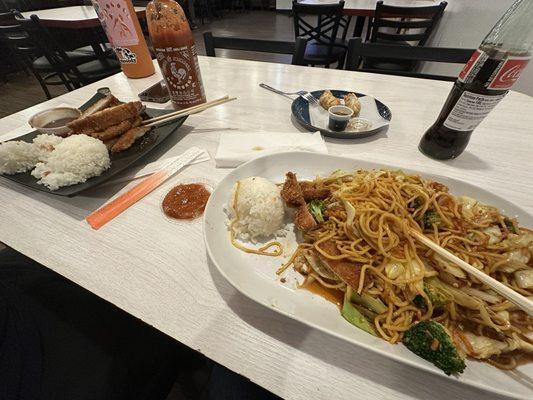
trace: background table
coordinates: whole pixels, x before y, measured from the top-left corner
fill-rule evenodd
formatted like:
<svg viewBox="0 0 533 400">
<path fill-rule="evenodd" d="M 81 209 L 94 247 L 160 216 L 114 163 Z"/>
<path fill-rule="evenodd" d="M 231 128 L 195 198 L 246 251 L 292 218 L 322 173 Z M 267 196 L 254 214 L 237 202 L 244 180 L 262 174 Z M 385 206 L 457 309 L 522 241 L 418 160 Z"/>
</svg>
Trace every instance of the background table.
<svg viewBox="0 0 533 400">
<path fill-rule="evenodd" d="M 230 171 L 214 168 L 214 160 L 190 167 L 100 230 L 92 231 L 82 219 L 118 192 L 121 187 L 107 186 L 71 199 L 35 192 L 0 177 L 0 240 L 187 345 L 281 396 L 290 399 L 429 399 L 434 400 L 496 398 L 483 392 L 381 357 L 282 316 L 247 299 L 230 286 L 207 259 L 200 220 L 185 224 L 169 222 L 161 212 L 160 203 L 167 191 L 180 180 L 202 178 L 216 183 Z M 146 162 L 166 154 L 178 154 L 193 145 L 201 146 L 214 155 L 221 131 L 237 130 L 247 134 L 259 131 L 293 131 L 299 128 L 291 123 L 290 100 L 260 88 L 261 82 L 289 91 L 301 89 L 342 88 L 371 94 L 392 108 L 393 118 L 388 132 L 360 140 L 347 141 L 326 139 L 330 153 L 420 170 L 466 180 L 507 198 L 532 213 L 533 159 L 525 146 L 531 142 L 533 98 L 512 91 L 477 129 L 466 152 L 456 160 L 441 162 L 426 158 L 416 149 L 421 135 L 434 121 L 451 87 L 452 83 L 391 76 L 226 59 L 199 57 L 208 98 L 212 99 L 227 94 L 237 96 L 238 100 L 190 117 L 175 135 L 167 139 Z M 0 120 L 4 132 L 18 127 L 37 111 L 64 103 L 77 106 L 93 95 L 97 88 L 107 86 L 122 100 L 134 100 L 139 92 L 159 80 L 159 75 L 140 80 L 127 80 L 123 74 L 117 75 Z"/>
<path fill-rule="evenodd" d="M 22 14 L 25 18 L 29 18 L 32 15 L 37 15 L 44 26 L 56 28 L 74 29 L 99 27 L 100 25 L 98 18 L 93 6 L 73 6 L 67 7 L 30 11 L 24 12 Z M 145 7 L 134 7 L 138 18 L 145 18 Z"/>
<path fill-rule="evenodd" d="M 359 38 L 362 34 L 366 20 L 370 17 L 374 17 L 377 0 L 345 0 L 344 13 L 346 15 L 357 17 L 355 24 L 353 36 Z M 391 5 L 411 7 L 419 7 L 435 5 L 440 3 L 440 1 L 434 0 L 389 0 L 384 3 L 387 5 Z M 307 4 L 314 4 L 319 5 L 323 4 L 338 3 L 338 0 L 301 0 L 300 3 Z"/>
</svg>

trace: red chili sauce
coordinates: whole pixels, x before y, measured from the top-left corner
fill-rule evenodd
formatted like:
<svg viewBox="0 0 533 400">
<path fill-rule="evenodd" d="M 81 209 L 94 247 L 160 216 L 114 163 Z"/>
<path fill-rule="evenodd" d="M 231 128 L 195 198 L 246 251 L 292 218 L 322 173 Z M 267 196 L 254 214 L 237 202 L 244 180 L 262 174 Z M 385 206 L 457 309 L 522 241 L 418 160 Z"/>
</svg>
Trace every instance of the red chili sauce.
<svg viewBox="0 0 533 400">
<path fill-rule="evenodd" d="M 194 183 L 192 184 L 180 184 L 173 188 L 165 197 L 163 201 L 163 212 L 169 217 L 177 219 L 194 219 L 202 215 L 205 209 L 206 205 L 211 193 L 206 189 L 204 185 Z"/>
</svg>

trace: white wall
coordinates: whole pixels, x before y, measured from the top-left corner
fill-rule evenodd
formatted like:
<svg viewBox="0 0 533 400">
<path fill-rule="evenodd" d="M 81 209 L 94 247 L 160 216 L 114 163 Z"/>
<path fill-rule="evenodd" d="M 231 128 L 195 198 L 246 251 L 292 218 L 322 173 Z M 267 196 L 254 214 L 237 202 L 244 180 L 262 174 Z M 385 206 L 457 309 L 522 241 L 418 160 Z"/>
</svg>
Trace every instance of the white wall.
<svg viewBox="0 0 533 400">
<path fill-rule="evenodd" d="M 443 17 L 433 34 L 428 46 L 434 46 L 447 47 L 476 48 L 492 27 L 515 0 L 447 0 L 448 4 Z M 530 63 L 513 89 L 533 96 L 533 62 Z M 462 67 L 446 64 L 431 63 L 423 71 L 441 74 L 450 75 L 458 73 Z"/>
</svg>

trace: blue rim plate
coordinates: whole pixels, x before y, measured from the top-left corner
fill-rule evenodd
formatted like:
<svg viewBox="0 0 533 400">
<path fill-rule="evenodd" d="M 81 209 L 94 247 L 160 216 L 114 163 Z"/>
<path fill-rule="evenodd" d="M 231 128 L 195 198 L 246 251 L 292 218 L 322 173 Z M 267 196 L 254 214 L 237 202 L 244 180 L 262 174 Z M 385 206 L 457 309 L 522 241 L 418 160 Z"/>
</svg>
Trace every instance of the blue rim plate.
<svg viewBox="0 0 533 400">
<path fill-rule="evenodd" d="M 384 130 L 388 129 L 388 125 L 383 126 L 365 131 L 357 132 L 338 132 L 320 128 L 312 125 L 310 121 L 309 112 L 309 105 L 307 101 L 300 96 L 294 100 L 291 107 L 293 116 L 301 125 L 310 131 L 320 131 L 325 136 L 343 139 L 355 139 L 362 138 L 374 135 Z M 392 114 L 389 108 L 385 104 L 374 98 L 379 113 L 383 118 L 389 121 L 392 119 Z M 342 98 L 350 92 L 343 90 L 330 90 L 335 97 Z M 320 90 L 310 92 L 315 98 L 319 99 L 324 90 Z M 365 97 L 366 94 L 351 91 L 359 97 Z"/>
</svg>

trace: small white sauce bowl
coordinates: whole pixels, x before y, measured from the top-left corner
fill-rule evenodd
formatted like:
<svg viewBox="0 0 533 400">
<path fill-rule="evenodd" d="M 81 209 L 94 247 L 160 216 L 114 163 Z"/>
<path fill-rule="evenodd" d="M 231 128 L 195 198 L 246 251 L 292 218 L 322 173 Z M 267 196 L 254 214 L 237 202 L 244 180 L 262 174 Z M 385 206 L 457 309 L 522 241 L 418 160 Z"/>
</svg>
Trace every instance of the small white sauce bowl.
<svg viewBox="0 0 533 400">
<path fill-rule="evenodd" d="M 57 107 L 55 108 L 49 109 L 39 112 L 31 117 L 28 122 L 30 126 L 36 129 L 41 133 L 62 136 L 66 136 L 71 131 L 66 125 L 64 126 L 49 128 L 44 127 L 51 122 L 66 118 L 71 118 L 76 119 L 80 117 L 82 113 L 79 109 L 68 107 Z"/>
</svg>

